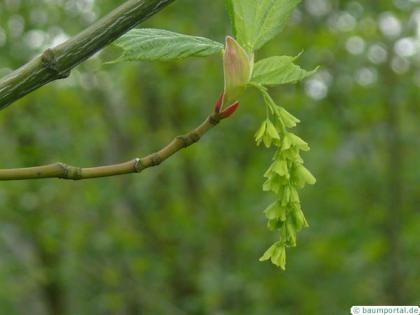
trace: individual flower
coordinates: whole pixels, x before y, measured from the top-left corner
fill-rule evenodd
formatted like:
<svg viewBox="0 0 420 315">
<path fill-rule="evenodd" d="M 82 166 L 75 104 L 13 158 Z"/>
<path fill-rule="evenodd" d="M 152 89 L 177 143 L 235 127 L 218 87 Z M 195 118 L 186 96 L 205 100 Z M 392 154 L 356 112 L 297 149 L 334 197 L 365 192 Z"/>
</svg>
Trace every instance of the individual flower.
<svg viewBox="0 0 420 315">
<path fill-rule="evenodd" d="M 266 119 L 262 124 L 261 126 L 255 135 L 255 140 L 256 138 L 257 145 L 259 145 L 263 142 L 268 149 L 271 146 L 273 141 L 278 141 L 280 140 L 280 136 L 277 130 L 272 122 L 268 119 Z"/>
<path fill-rule="evenodd" d="M 260 259 L 260 261 L 265 261 L 271 259 L 272 263 L 281 268 L 285 271 L 286 259 L 286 254 L 285 247 L 282 242 L 277 242 L 269 248 Z"/>
</svg>

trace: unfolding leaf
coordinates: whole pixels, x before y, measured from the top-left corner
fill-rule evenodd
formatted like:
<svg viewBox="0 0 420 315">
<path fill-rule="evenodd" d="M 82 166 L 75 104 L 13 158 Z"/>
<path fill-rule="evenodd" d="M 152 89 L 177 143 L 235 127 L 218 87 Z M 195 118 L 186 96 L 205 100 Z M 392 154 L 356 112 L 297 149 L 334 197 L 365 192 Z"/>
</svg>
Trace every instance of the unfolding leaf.
<svg viewBox="0 0 420 315">
<path fill-rule="evenodd" d="M 282 30 L 288 18 L 301 0 L 227 0 L 227 7 L 233 26 L 234 33 L 240 44 L 250 52 L 254 51 L 260 48 Z"/>
<path fill-rule="evenodd" d="M 224 48 L 223 44 L 214 41 L 206 38 L 186 35 L 158 29 L 134 29 L 123 36 L 116 41 L 115 45 L 123 49 L 123 54 L 113 62 L 147 60 L 151 61 L 155 60 L 166 61 L 181 59 L 189 57 L 203 57 L 222 52 Z"/>
<path fill-rule="evenodd" d="M 294 64 L 293 61 L 298 57 L 280 56 L 274 56 L 262 60 L 256 63 L 253 73 L 252 81 L 258 84 L 267 85 L 275 85 L 291 83 L 295 82 L 300 81 L 313 74 L 317 69 L 311 71 L 307 71 Z"/>
<path fill-rule="evenodd" d="M 224 54 L 224 59 L 225 95 L 224 102 L 229 104 L 232 102 L 237 101 L 238 99 L 244 91 L 251 78 L 253 63 L 253 56 L 248 54 L 233 37 L 228 36 L 226 39 L 226 46 Z"/>
</svg>

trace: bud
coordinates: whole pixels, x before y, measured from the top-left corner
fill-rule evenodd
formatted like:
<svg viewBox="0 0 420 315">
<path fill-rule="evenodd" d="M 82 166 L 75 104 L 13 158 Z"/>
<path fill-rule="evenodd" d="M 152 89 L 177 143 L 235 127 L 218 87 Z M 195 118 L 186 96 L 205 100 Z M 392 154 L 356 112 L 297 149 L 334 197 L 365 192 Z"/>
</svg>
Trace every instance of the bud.
<svg viewBox="0 0 420 315">
<path fill-rule="evenodd" d="M 224 94 L 222 94 L 217 101 L 215 105 L 214 112 L 215 110 L 215 113 L 219 114 L 221 111 L 223 106 L 224 98 L 225 97 Z"/>
<path fill-rule="evenodd" d="M 228 36 L 226 39 L 226 45 L 224 55 L 224 65 L 225 87 L 225 95 L 224 104 L 230 104 L 238 100 L 238 99 L 244 91 L 252 75 L 253 57 L 248 54 L 238 43 L 234 38 Z"/>
<path fill-rule="evenodd" d="M 235 102 L 226 108 L 221 114 L 222 119 L 224 119 L 228 118 L 234 114 L 237 110 L 239 108 L 240 104 L 239 102 Z"/>
</svg>

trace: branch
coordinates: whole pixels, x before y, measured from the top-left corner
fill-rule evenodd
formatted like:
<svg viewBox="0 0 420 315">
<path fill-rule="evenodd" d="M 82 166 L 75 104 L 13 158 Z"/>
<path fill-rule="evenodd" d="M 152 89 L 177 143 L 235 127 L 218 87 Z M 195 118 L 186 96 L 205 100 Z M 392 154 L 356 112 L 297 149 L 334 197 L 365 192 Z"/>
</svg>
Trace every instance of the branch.
<svg viewBox="0 0 420 315">
<path fill-rule="evenodd" d="M 0 80 L 0 110 L 38 88 L 50 82 L 60 79 L 68 77 L 72 69 L 121 36 L 135 26 L 159 11 L 175 0 L 129 0 L 76 36 L 70 39 L 64 43 L 54 48 L 46 50 L 42 55 L 35 58 L 23 66 Z"/>
<path fill-rule="evenodd" d="M 228 117 L 223 117 L 223 113 L 213 113 L 199 126 L 187 134 L 175 137 L 170 143 L 160 150 L 142 158 L 136 158 L 130 161 L 119 164 L 88 168 L 82 168 L 68 165 L 60 162 L 43 166 L 27 168 L 9 169 L 0 170 L 0 181 L 11 180 L 42 179 L 45 178 L 56 178 L 76 180 L 115 176 L 124 174 L 135 173 L 139 173 L 146 169 L 160 164 L 180 150 L 186 148 L 195 143 L 210 129 L 215 126 L 223 119 Z"/>
</svg>

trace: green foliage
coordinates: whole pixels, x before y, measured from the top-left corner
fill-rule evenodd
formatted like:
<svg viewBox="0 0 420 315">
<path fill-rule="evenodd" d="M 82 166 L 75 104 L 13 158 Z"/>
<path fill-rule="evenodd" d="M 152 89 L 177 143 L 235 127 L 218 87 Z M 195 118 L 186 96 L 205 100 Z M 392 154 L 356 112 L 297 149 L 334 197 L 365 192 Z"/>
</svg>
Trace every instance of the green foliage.
<svg viewBox="0 0 420 315">
<path fill-rule="evenodd" d="M 253 0 L 227 0 L 227 7 L 231 20 L 235 36 L 239 42 L 247 51 L 251 52 L 259 49 L 281 31 L 290 15 L 301 0 L 261 0 L 257 1 Z"/>
<path fill-rule="evenodd" d="M 223 45 L 219 43 L 203 37 L 191 36 L 177 33 L 165 30 L 155 29 L 134 29 L 123 36 L 116 41 L 115 45 L 123 49 L 123 55 L 113 62 L 146 60 L 151 61 L 157 60 L 162 61 L 167 61 L 187 58 L 188 57 L 204 57 L 223 52 Z"/>
<path fill-rule="evenodd" d="M 264 85 L 277 85 L 289 83 L 294 83 L 302 80 L 316 72 L 316 69 L 312 71 L 307 71 L 294 64 L 293 61 L 297 59 L 297 57 L 281 56 L 274 56 L 261 60 L 256 63 L 253 74 L 252 81 L 253 82 Z"/>
</svg>

